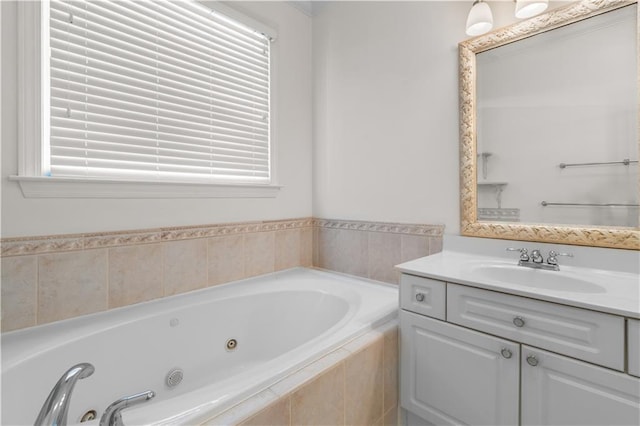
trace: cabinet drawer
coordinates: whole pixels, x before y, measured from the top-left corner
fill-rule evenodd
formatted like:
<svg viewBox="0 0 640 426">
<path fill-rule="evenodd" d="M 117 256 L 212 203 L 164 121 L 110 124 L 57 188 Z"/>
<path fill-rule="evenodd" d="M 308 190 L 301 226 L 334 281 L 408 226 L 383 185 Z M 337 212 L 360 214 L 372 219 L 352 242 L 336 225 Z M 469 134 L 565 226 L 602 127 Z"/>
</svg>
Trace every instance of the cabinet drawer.
<svg viewBox="0 0 640 426">
<path fill-rule="evenodd" d="M 640 377 L 640 320 L 628 319 L 627 322 L 628 344 L 628 370 L 629 374 Z"/>
<path fill-rule="evenodd" d="M 448 284 L 447 293 L 447 321 L 535 346 L 622 371 L 624 370 L 624 319 L 617 316 L 480 289 L 453 284 Z"/>
<path fill-rule="evenodd" d="M 446 297 L 446 282 L 406 274 L 402 274 L 400 286 L 400 300 L 401 308 L 407 310 L 424 315 L 442 320 L 445 320 Z"/>
</svg>

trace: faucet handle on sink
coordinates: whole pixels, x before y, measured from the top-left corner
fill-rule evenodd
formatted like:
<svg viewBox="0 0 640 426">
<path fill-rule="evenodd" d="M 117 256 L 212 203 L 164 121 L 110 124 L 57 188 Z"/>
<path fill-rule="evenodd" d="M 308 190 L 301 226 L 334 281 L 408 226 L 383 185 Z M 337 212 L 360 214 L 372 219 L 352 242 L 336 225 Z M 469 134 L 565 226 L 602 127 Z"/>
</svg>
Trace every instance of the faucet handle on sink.
<svg viewBox="0 0 640 426">
<path fill-rule="evenodd" d="M 573 254 L 569 253 L 562 253 L 551 250 L 548 255 L 547 262 L 547 264 L 552 265 L 558 265 L 557 258 L 557 256 L 562 256 L 573 257 Z"/>
<path fill-rule="evenodd" d="M 510 247 L 505 249 L 507 250 L 505 251 L 516 251 L 520 252 L 520 261 L 526 262 L 530 260 L 529 253 L 528 255 L 528 250 L 525 248 L 516 248 Z"/>
</svg>

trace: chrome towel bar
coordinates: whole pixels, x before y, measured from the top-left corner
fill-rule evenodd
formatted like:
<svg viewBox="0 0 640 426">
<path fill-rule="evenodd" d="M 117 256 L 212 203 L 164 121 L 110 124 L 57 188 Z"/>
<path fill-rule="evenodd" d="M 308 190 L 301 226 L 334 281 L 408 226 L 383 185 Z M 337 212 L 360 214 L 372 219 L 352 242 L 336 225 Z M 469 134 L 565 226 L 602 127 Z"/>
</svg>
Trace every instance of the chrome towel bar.
<svg viewBox="0 0 640 426">
<path fill-rule="evenodd" d="M 628 159 L 624 159 L 621 161 L 607 162 L 603 162 L 581 163 L 572 163 L 574 164 L 560 163 L 559 166 L 562 170 L 563 169 L 567 167 L 580 166 L 603 165 L 607 165 L 618 164 L 627 165 L 627 166 L 632 163 L 638 163 L 638 160 L 631 160 L 627 158 Z"/>
<path fill-rule="evenodd" d="M 541 204 L 543 206 L 583 206 L 606 207 L 640 207 L 640 204 L 632 204 L 610 203 L 561 203 L 542 201 Z"/>
</svg>

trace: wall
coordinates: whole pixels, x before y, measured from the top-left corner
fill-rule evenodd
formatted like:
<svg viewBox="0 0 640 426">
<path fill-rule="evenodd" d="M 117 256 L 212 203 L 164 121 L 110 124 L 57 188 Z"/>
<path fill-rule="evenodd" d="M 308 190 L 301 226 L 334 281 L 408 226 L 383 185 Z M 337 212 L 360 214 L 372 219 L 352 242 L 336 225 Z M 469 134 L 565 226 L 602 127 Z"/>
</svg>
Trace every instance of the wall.
<svg viewBox="0 0 640 426">
<path fill-rule="evenodd" d="M 458 160 L 457 43 L 464 38 L 464 26 L 469 4 L 465 2 L 327 2 L 316 8 L 313 31 L 314 67 L 314 213 L 316 217 L 446 224 L 446 232 L 457 232 L 459 219 L 458 210 Z"/>
<path fill-rule="evenodd" d="M 313 44 L 314 54 L 314 173 L 313 208 L 315 217 L 419 223 L 444 224 L 446 234 L 459 234 L 459 195 L 458 76 L 457 44 L 468 37 L 464 33 L 467 14 L 472 2 L 423 1 L 419 2 L 319 2 L 314 4 Z M 494 17 L 494 28 L 514 23 L 514 3 L 510 2 L 490 2 Z"/>
<path fill-rule="evenodd" d="M 17 174 L 17 68 L 17 53 L 16 2 L 2 1 L 2 35 L 2 184 L 2 237 L 9 237 L 126 230 L 214 223 L 305 217 L 312 215 L 311 182 L 311 19 L 285 2 L 244 2 L 230 5 L 278 30 L 278 39 L 274 48 L 278 54 L 276 91 L 277 113 L 275 125 L 276 131 L 278 183 L 284 186 L 276 198 L 254 199 L 98 199 L 24 199 L 16 182 L 7 181 L 8 176 Z"/>
</svg>

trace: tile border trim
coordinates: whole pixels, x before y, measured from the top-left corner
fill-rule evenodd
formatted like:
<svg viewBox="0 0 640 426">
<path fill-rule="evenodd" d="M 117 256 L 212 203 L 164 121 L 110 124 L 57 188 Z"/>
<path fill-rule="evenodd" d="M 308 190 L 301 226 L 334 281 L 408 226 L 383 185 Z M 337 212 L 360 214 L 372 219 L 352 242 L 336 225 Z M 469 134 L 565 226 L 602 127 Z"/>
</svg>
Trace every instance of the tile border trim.
<svg viewBox="0 0 640 426">
<path fill-rule="evenodd" d="M 75 234 L 28 237 L 6 238 L 0 239 L 0 257 L 53 253 L 102 248 L 145 244 L 221 236 L 304 228 L 313 226 L 313 218 L 298 218 L 294 219 L 218 224 L 195 226 L 169 227 L 141 230 Z"/>
<path fill-rule="evenodd" d="M 346 220 L 325 219 L 313 218 L 314 225 L 321 228 L 340 229 L 373 232 L 379 232 L 403 234 L 427 236 L 438 237 L 442 237 L 444 232 L 444 225 L 431 225 L 384 222 L 377 222 Z"/>
<path fill-rule="evenodd" d="M 63 252 L 174 241 L 189 239 L 205 238 L 250 233 L 275 231 L 313 227 L 374 232 L 381 232 L 438 237 L 442 237 L 445 225 L 429 225 L 326 219 L 308 217 L 302 218 L 266 221 L 245 222 L 175 227 L 167 227 L 139 230 L 26 237 L 4 238 L 0 239 L 0 257 L 28 255 Z"/>
</svg>

